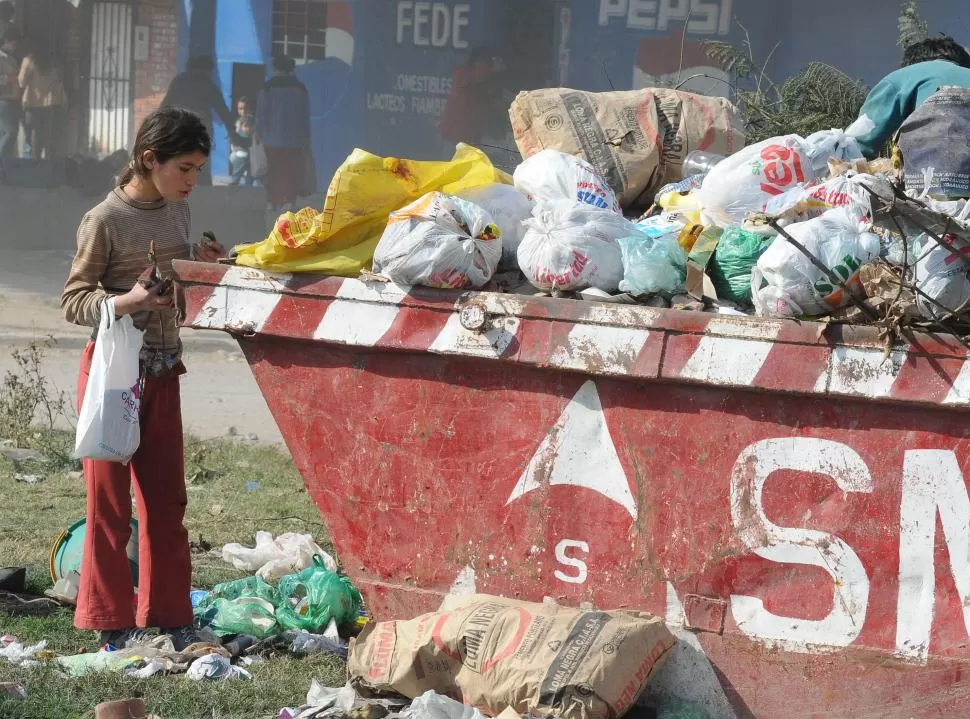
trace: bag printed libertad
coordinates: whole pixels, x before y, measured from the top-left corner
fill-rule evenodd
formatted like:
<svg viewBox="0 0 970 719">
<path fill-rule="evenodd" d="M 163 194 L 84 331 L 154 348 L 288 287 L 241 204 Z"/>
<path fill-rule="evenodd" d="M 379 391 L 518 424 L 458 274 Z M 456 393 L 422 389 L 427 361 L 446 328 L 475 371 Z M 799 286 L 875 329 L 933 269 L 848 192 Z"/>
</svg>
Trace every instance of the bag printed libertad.
<svg viewBox="0 0 970 719">
<path fill-rule="evenodd" d="M 92 362 L 76 430 L 75 457 L 128 463 L 140 444 L 140 426 L 139 419 L 143 379 L 141 375 L 139 357 L 143 342 L 143 332 L 135 328 L 131 316 L 116 318 L 115 313 L 115 298 L 109 298 L 102 304 L 100 324 Z"/>
</svg>

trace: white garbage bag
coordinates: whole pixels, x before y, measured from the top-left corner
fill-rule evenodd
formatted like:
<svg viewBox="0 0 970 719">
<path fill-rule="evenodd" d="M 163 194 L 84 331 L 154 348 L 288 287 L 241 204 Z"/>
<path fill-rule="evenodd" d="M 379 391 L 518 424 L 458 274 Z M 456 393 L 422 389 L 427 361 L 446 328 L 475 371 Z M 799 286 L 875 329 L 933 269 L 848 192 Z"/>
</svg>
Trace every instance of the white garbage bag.
<svg viewBox="0 0 970 719">
<path fill-rule="evenodd" d="M 517 251 L 526 231 L 524 222 L 531 218 L 536 203 L 511 185 L 497 183 L 472 188 L 459 193 L 459 197 L 484 209 L 491 217 L 501 232 L 502 248 L 502 257 L 500 268 L 517 268 Z"/>
<path fill-rule="evenodd" d="M 100 323 L 91 366 L 76 430 L 75 457 L 118 462 L 127 464 L 138 448 L 140 441 L 140 408 L 143 383 L 140 367 L 140 354 L 143 343 L 143 332 L 136 329 L 130 316 L 115 318 L 115 300 L 112 296 L 102 303 Z"/>
<path fill-rule="evenodd" d="M 519 266 L 528 280 L 540 290 L 580 290 L 593 287 L 610 292 L 617 290 L 623 275 L 622 253 L 618 242 L 619 238 L 637 234 L 636 226 L 621 216 L 609 211 L 567 200 L 537 204 L 532 219 L 526 222 L 527 233 L 518 251 Z"/>
<path fill-rule="evenodd" d="M 828 158 L 833 157 L 843 160 L 861 158 L 862 154 L 855 140 L 838 131 L 833 130 L 816 133 L 805 139 L 797 135 L 788 135 L 769 139 L 745 148 L 721 162 L 706 176 L 698 193 L 704 215 L 720 227 L 741 226 L 748 212 L 764 212 L 769 201 L 800 185 L 816 182 L 828 175 Z"/>
<path fill-rule="evenodd" d="M 391 213 L 388 224 L 376 249 L 373 263 L 374 271 L 400 284 L 459 289 L 481 288 L 491 279 L 502 256 L 501 232 L 491 216 L 481 208 L 457 197 L 432 191 L 401 210 Z"/>
<path fill-rule="evenodd" d="M 614 191 L 606 180 L 585 160 L 556 150 L 545 149 L 532 156 L 517 167 L 513 176 L 515 187 L 536 202 L 546 202 L 562 200 L 570 200 L 602 209 L 608 209 L 618 214 L 622 212 Z"/>
<path fill-rule="evenodd" d="M 968 310 L 964 303 L 970 302 L 970 280 L 967 275 L 970 270 L 970 257 L 963 242 L 955 239 L 950 235 L 943 236 L 950 246 L 943 246 L 924 234 L 916 243 L 916 252 L 911 258 L 919 257 L 915 270 L 915 280 L 917 288 L 934 301 L 921 294 L 917 294 L 916 299 L 917 308 L 921 315 L 930 320 L 942 319 L 952 312 Z"/>
<path fill-rule="evenodd" d="M 758 261 L 752 277 L 752 296 L 758 315 L 777 317 L 818 316 L 849 304 L 851 300 L 838 284 L 834 283 L 799 250 L 782 236 L 778 236 Z M 869 225 L 845 207 L 829 211 L 817 218 L 790 226 L 785 230 L 850 288 L 858 287 L 858 270 L 880 254 L 880 241 L 878 236 L 868 231 Z"/>
<path fill-rule="evenodd" d="M 851 171 L 845 174 L 823 181 L 797 187 L 771 199 L 766 203 L 765 212 L 768 216 L 799 221 L 817 218 L 832 208 L 846 207 L 852 210 L 860 219 L 872 216 L 872 200 L 865 183 L 865 176 Z"/>
<path fill-rule="evenodd" d="M 316 543 L 310 534 L 284 533 L 275 538 L 270 532 L 258 531 L 255 537 L 255 546 L 251 548 L 237 543 L 226 544 L 222 551 L 223 559 L 237 569 L 253 572 L 268 583 L 274 583 L 283 576 L 296 573 L 312 566 L 314 556 L 319 555 L 323 560 L 325 568 L 330 571 L 337 571 L 337 565 L 334 559 Z"/>
</svg>

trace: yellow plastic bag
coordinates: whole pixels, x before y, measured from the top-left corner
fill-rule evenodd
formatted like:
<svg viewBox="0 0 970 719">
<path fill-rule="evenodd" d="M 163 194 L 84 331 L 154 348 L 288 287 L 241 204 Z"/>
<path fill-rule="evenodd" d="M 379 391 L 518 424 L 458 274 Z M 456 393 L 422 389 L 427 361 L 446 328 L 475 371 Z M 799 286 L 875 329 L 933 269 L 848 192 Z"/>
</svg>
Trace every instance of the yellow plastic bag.
<svg viewBox="0 0 970 719">
<path fill-rule="evenodd" d="M 336 172 L 327 193 L 322 214 L 311 208 L 281 215 L 269 237 L 260 243 L 236 247 L 236 264 L 280 272 L 311 272 L 351 277 L 370 267 L 375 249 L 386 226 L 391 213 L 433 191 L 455 194 L 479 186 L 498 183 L 512 185 L 512 178 L 506 173 L 494 167 L 482 150 L 460 143 L 452 160 L 448 162 L 382 158 L 357 148 Z"/>
</svg>

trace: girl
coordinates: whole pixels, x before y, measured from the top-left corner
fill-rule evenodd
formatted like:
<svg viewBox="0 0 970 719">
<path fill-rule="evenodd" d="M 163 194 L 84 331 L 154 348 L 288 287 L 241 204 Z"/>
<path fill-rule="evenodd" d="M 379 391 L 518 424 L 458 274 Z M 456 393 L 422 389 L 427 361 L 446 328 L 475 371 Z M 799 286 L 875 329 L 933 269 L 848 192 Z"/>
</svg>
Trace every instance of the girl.
<svg viewBox="0 0 970 719">
<path fill-rule="evenodd" d="M 191 568 L 188 535 L 182 523 L 187 500 L 184 476 L 179 376 L 185 372 L 172 288 L 162 296 L 136 282 L 146 269 L 150 246 L 153 242 L 160 273 L 169 276 L 173 259 L 189 259 L 190 214 L 187 200 L 208 157 L 211 145 L 209 133 L 199 117 L 185 109 L 167 107 L 148 115 L 138 132 L 128 168 L 115 189 L 83 218 L 77 233 L 77 251 L 61 300 L 67 321 L 97 328 L 104 299 L 114 295 L 116 315 L 131 315 L 136 327 L 145 330 L 141 361 L 144 384 L 140 411 L 141 443 L 129 466 L 105 461 L 83 461 L 87 491 L 87 523 L 75 626 L 101 631 L 101 641 L 120 648 L 140 644 L 152 638 L 143 628 L 156 627 L 170 635 L 178 651 L 199 640 L 192 629 L 193 614 L 189 599 Z M 137 612 L 133 610 L 133 585 L 126 552 L 130 531 L 132 479 L 139 511 L 139 584 Z M 82 402 L 93 356 L 94 339 L 84 349 L 78 382 L 78 403 Z M 214 262 L 225 254 L 224 248 L 214 243 L 200 243 L 193 248 L 196 260 Z"/>
</svg>

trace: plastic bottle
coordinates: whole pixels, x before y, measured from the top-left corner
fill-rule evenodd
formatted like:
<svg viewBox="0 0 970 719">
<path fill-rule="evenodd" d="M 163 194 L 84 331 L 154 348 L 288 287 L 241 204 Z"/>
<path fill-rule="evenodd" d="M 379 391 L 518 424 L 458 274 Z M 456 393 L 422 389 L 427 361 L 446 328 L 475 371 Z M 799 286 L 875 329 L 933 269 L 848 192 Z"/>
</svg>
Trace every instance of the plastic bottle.
<svg viewBox="0 0 970 719">
<path fill-rule="evenodd" d="M 703 151 L 692 151 L 685 158 L 682 168 L 682 177 L 685 179 L 698 174 L 705 175 L 709 173 L 717 164 L 725 159 L 725 156 Z"/>
</svg>

